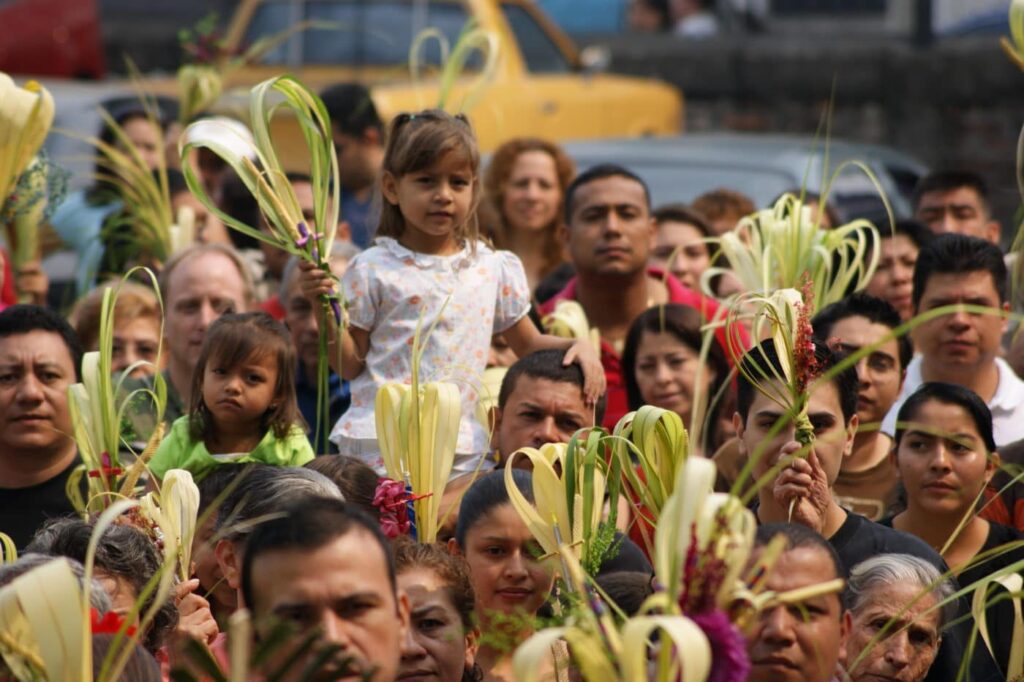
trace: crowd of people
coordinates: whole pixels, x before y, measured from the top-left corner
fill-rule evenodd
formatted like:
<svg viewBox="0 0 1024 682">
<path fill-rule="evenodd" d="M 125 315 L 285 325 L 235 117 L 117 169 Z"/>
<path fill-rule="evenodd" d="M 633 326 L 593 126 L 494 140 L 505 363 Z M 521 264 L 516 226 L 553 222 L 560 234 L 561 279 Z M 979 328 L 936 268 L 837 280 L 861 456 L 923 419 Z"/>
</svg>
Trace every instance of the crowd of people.
<svg viewBox="0 0 1024 682">
<path fill-rule="evenodd" d="M 204 207 L 197 241 L 158 265 L 159 297 L 140 281 L 116 281 L 140 255 L 103 226 L 123 208 L 116 188 L 99 183 L 68 198 L 52 219 L 57 233 L 78 253 L 77 302 L 69 312 L 5 299 L 0 316 L 0 531 L 10 536 L 23 557 L 0 569 L 1 586 L 57 555 L 75 566 L 95 561 L 94 581 L 83 585 L 96 609 L 132 619 L 153 609 L 124 680 L 170 679 L 171 669 L 195 666 L 187 642 L 199 643 L 224 669 L 233 664 L 227 626 L 242 608 L 254 617 L 254 642 L 272 642 L 278 623 L 317 633 L 314 648 L 273 652 L 262 663 L 298 671 L 315 662 L 329 680 L 351 665 L 377 680 L 513 680 L 513 653 L 552 615 L 550 602 L 557 571 L 509 497 L 508 480 L 532 500 L 531 471 L 504 467 L 520 448 L 539 448 L 600 426 L 612 430 L 626 414 L 648 404 L 678 415 L 692 435 L 689 454 L 715 462 L 718 489 L 747 499 L 758 523 L 752 566 L 783 536 L 784 547 L 762 580 L 773 593 L 789 596 L 839 578 L 843 590 L 767 602 L 744 634 L 752 681 L 1009 679 L 1018 638 L 1013 598 L 997 599 L 978 617 L 959 588 L 980 584 L 1024 558 L 1024 499 L 1015 472 L 1024 459 L 1024 361 L 1008 330 L 1012 258 L 1003 253 L 984 182 L 966 171 L 936 171 L 916 187 L 913 219 L 878 226 L 877 266 L 866 288 L 820 310 L 813 318 L 815 362 L 824 377 L 805 398 L 816 441 L 805 457 L 784 409 L 750 380 L 756 363 L 788 364 L 774 341 L 739 335 L 749 354 L 735 358 L 719 321 L 741 283 L 727 273 L 703 276 L 723 262 L 713 241 L 759 207 L 732 187 L 684 203 L 653 207 L 643 178 L 614 162 L 579 170 L 555 142 L 537 139 L 509 140 L 483 165 L 469 119 L 430 109 L 381 122 L 365 88 L 341 84 L 322 93 L 338 154 L 342 221 L 327 270 L 231 232 Z M 99 349 L 103 291 L 116 286 L 111 367 L 132 387 L 167 386 L 163 425 L 147 419 L 147 399 L 137 400 L 130 430 L 138 442 L 167 430 L 147 468 L 155 486 L 170 470 L 187 469 L 198 484 L 200 519 L 190 565 L 167 602 L 154 604 L 147 585 L 162 563 L 149 536 L 129 524 L 96 530 L 96 518 L 76 514 L 67 490 L 82 483 L 68 388 L 82 379 L 82 353 Z M 385 383 L 409 383 L 415 367 L 421 381 L 451 381 L 458 385 L 462 410 L 451 480 L 442 492 L 440 541 L 429 544 L 382 531 L 382 459 L 374 397 Z M 651 550 L 637 531 L 642 522 L 627 503 L 619 514 L 616 550 L 593 576 L 618 613 L 637 614 L 654 584 Z M 256 226 L 259 210 L 215 159 L 195 158 L 221 211 Z M 168 130 L 128 104 L 110 118 L 131 134 L 116 140 L 156 163 Z M 549 335 L 542 320 L 569 301 L 578 303 L 599 340 Z M 480 376 L 489 367 L 506 367 L 491 414 L 479 420 Z M 573 678 L 571 645 L 552 646 L 549 676 Z M 345 298 L 344 325 L 321 329 L 323 296 Z M 288 177 L 308 221 L 314 217 L 309 176 Z M 317 400 L 321 334 L 327 335 L 327 406 Z M 820 230 L 837 220 L 819 198 Z M 181 202 L 193 199 L 185 184 L 172 185 Z M 991 636 L 976 637 L 977 617 Z M 96 634 L 98 652 L 112 643 Z"/>
</svg>

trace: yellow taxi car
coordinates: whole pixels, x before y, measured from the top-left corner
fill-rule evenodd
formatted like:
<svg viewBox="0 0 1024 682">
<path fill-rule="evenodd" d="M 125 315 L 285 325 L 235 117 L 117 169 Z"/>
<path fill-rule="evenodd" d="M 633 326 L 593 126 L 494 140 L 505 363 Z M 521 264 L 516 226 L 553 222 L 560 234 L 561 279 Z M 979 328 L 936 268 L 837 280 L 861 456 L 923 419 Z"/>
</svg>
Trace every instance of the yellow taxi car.
<svg viewBox="0 0 1024 682">
<path fill-rule="evenodd" d="M 423 28 L 434 27 L 454 46 L 467 21 L 493 33 L 499 42 L 499 60 L 492 80 L 468 113 L 485 152 L 514 136 L 540 136 L 559 141 L 680 133 L 683 119 L 683 98 L 677 89 L 658 80 L 599 73 L 595 63 L 601 61 L 599 51 L 581 51 L 529 0 L 243 0 L 230 21 L 225 36 L 227 49 L 243 49 L 261 37 L 278 33 L 305 21 L 313 27 L 294 34 L 260 60 L 233 73 L 231 85 L 250 85 L 283 72 L 293 73 L 316 90 L 347 79 L 369 84 L 375 104 L 385 120 L 400 112 L 437 105 L 438 94 L 437 78 L 411 78 L 408 65 L 410 46 Z M 477 54 L 453 88 L 446 109 L 460 112 L 462 103 L 474 86 L 482 60 Z M 291 165 L 291 150 L 301 144 L 298 129 L 290 120 L 273 132 L 284 137 L 285 165 Z M 427 42 L 422 53 L 424 62 L 436 66 L 441 59 L 437 42 Z"/>
</svg>

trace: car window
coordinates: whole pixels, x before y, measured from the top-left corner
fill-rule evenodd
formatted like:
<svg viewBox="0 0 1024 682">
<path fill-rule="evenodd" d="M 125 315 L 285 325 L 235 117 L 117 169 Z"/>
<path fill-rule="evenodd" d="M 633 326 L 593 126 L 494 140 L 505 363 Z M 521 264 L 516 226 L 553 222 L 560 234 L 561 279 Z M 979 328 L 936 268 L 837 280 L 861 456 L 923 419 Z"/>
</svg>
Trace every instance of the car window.
<svg viewBox="0 0 1024 682">
<path fill-rule="evenodd" d="M 543 28 L 525 8 L 512 4 L 501 4 L 502 10 L 515 38 L 528 70 L 532 73 L 564 73 L 570 71 L 570 65 L 564 54 Z"/>
<path fill-rule="evenodd" d="M 311 28 L 266 55 L 262 63 L 270 65 L 290 64 L 289 54 L 301 54 L 301 62 L 307 65 L 398 66 L 407 64 L 409 49 L 415 35 L 425 27 L 434 27 L 445 36 L 453 47 L 469 17 L 464 4 L 451 2 L 420 4 L 399 0 L 315 0 L 304 3 L 303 19 L 331 24 L 331 28 Z M 261 36 L 273 34 L 290 25 L 291 0 L 272 0 L 261 4 L 255 13 L 247 34 L 249 45 Z M 423 48 L 423 61 L 428 64 L 439 64 L 440 50 L 435 41 L 429 41 Z M 467 67 L 472 68 L 475 62 L 472 58 Z"/>
</svg>

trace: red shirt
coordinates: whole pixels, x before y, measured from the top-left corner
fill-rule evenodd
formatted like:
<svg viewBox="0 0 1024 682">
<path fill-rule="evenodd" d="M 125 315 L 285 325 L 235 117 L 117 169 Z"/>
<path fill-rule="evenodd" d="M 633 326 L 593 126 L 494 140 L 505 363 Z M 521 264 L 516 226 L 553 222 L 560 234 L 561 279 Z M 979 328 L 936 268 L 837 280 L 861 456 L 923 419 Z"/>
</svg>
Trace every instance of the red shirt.
<svg viewBox="0 0 1024 682">
<path fill-rule="evenodd" d="M 622 374 L 621 358 L 612 345 L 602 339 L 600 352 L 602 365 L 605 371 L 607 384 L 605 417 L 602 426 L 611 429 L 629 411 L 624 378 Z M 664 279 L 668 292 L 668 302 L 692 306 L 700 312 L 706 321 L 714 319 L 719 315 L 720 303 L 686 287 L 673 276 L 653 267 L 648 267 L 648 275 L 659 280 Z M 577 300 L 576 292 L 577 278 L 573 277 L 564 289 L 540 306 L 541 315 L 552 313 L 558 301 L 569 300 Z M 725 330 L 724 326 L 715 330 L 716 337 L 731 365 L 731 359 L 727 351 Z M 749 337 L 745 329 L 739 329 L 739 337 L 745 347 L 749 347 Z M 724 311 L 720 314 L 724 317 Z"/>
</svg>

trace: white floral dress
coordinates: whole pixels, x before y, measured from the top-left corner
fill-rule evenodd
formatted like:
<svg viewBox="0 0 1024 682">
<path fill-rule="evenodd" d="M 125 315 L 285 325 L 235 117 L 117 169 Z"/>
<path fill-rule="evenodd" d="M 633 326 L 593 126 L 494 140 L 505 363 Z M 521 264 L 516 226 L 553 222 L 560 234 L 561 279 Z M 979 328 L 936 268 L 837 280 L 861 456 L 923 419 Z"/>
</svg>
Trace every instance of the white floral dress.
<svg viewBox="0 0 1024 682">
<path fill-rule="evenodd" d="M 463 402 L 454 474 L 473 470 L 488 448 L 487 432 L 474 416 L 480 383 L 486 364 L 492 335 L 508 330 L 529 312 L 529 289 L 521 261 L 511 252 L 495 251 L 478 241 L 475 256 L 468 247 L 451 256 L 428 255 L 408 250 L 392 238 L 379 237 L 374 246 L 353 259 L 341 282 L 348 301 L 350 325 L 369 332 L 369 348 L 364 370 L 351 382 L 351 405 L 332 429 L 331 438 L 342 454 L 356 455 L 382 473 L 383 463 L 376 441 L 374 402 L 379 387 L 387 383 L 410 383 L 412 374 L 412 347 L 414 335 L 422 314 L 423 353 L 420 365 L 420 382 L 449 381 L 458 385 Z"/>
</svg>

